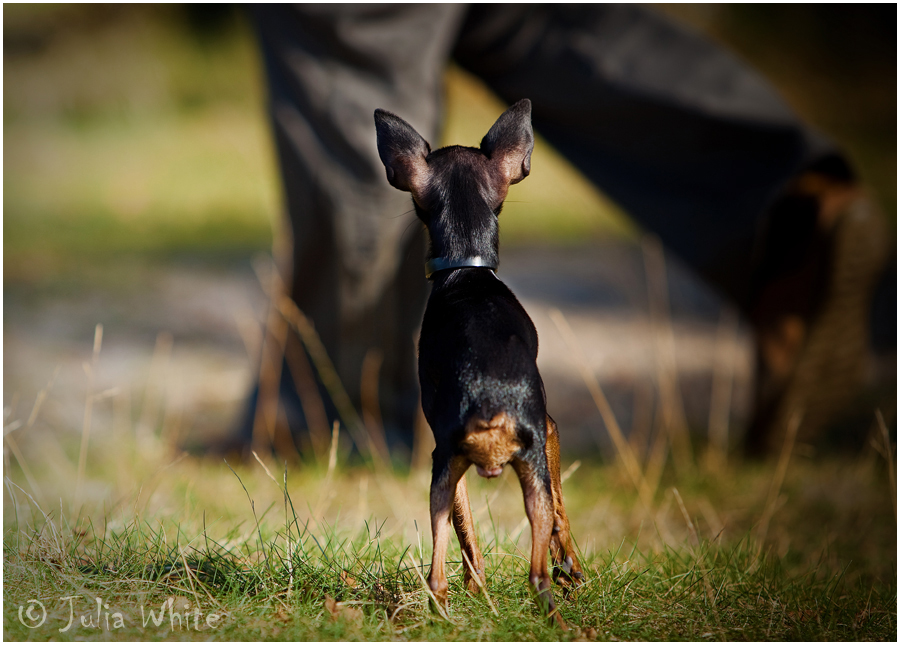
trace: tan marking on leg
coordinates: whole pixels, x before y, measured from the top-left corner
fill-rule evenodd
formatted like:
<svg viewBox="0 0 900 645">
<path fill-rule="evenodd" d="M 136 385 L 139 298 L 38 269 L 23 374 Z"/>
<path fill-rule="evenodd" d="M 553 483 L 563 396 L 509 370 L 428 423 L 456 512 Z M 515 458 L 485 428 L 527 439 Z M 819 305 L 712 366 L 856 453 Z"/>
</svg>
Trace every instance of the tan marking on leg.
<svg viewBox="0 0 900 645">
<path fill-rule="evenodd" d="M 512 463 L 522 486 L 526 512 L 532 528 L 532 548 L 529 581 L 537 596 L 538 603 L 544 611 L 564 629 L 568 628 L 556 609 L 551 586 L 551 580 L 548 570 L 548 553 L 554 521 L 552 493 L 537 476 L 532 466 L 520 459 L 515 459 Z"/>
<path fill-rule="evenodd" d="M 483 556 L 478 546 L 474 523 L 469 502 L 465 474 L 463 474 L 456 487 L 452 518 L 454 527 L 462 550 L 466 554 L 480 579 L 481 585 L 476 582 L 469 567 L 464 567 L 464 581 L 469 592 L 474 595 L 478 593 L 482 585 L 486 585 L 485 564 Z"/>
<path fill-rule="evenodd" d="M 584 574 L 576 556 L 574 544 L 571 538 L 570 527 L 563 500 L 560 470 L 560 451 L 558 430 L 555 422 L 548 415 L 546 424 L 547 434 L 546 451 L 548 467 L 550 474 L 554 516 L 554 525 L 550 545 L 551 559 L 555 566 L 554 575 L 559 583 L 566 587 L 573 585 L 578 586 L 584 582 Z"/>
<path fill-rule="evenodd" d="M 450 517 L 457 484 L 469 465 L 466 460 L 459 458 L 453 458 L 443 476 L 437 480 L 432 480 L 430 496 L 430 504 L 431 524 L 433 539 L 433 551 L 431 569 L 427 581 L 430 588 L 439 604 L 444 608 L 448 609 L 448 584 L 445 571 L 445 563 L 450 534 Z"/>
</svg>

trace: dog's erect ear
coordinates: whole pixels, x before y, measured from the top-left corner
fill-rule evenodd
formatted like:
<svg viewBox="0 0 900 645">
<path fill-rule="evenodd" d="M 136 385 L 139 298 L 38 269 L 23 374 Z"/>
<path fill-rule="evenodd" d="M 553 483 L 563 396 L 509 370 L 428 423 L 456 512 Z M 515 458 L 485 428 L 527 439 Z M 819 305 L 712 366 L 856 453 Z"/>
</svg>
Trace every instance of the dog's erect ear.
<svg viewBox="0 0 900 645">
<path fill-rule="evenodd" d="M 390 184 L 396 188 L 416 194 L 422 191 L 427 182 L 429 172 L 425 157 L 431 152 L 429 145 L 414 128 L 401 118 L 385 110 L 377 109 L 374 114 L 377 136 L 377 148 L 381 159 L 386 169 L 387 178 Z"/>
<path fill-rule="evenodd" d="M 481 149 L 498 168 L 509 184 L 517 183 L 530 174 L 530 161 L 534 143 L 534 139 L 531 122 L 531 102 L 527 99 L 521 99 L 501 115 L 481 142 Z"/>
</svg>

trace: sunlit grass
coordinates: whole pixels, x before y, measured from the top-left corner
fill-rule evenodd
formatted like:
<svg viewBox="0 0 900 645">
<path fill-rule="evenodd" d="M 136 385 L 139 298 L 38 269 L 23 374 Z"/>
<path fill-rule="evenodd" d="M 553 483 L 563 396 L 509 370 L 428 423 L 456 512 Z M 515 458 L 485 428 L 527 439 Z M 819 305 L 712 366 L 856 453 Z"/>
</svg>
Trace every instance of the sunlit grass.
<svg viewBox="0 0 900 645">
<path fill-rule="evenodd" d="M 173 441 L 173 416 L 163 413 L 152 428 L 141 419 L 111 413 L 141 396 L 124 387 L 90 394 L 85 403 L 92 415 L 61 420 L 41 414 L 55 397 L 52 389 L 5 412 L 4 585 L 4 636 L 9 639 L 239 639 L 565 640 L 573 638 L 651 640 L 891 640 L 896 634 L 896 525 L 884 442 L 840 459 L 790 454 L 782 481 L 774 463 L 744 463 L 736 459 L 715 470 L 700 466 L 682 477 L 668 466 L 647 507 L 619 465 L 563 458 L 567 508 L 589 580 L 576 596 L 565 598 L 557 586 L 555 593 L 570 631 L 562 632 L 542 619 L 526 585 L 530 537 L 517 481 L 508 471 L 495 482 L 469 476 L 473 511 L 487 561 L 488 597 L 467 597 L 462 584 L 462 560 L 455 542 L 450 551 L 451 614 L 447 622 L 431 611 L 422 582 L 430 560 L 427 469 L 372 469 L 339 449 L 335 463 L 321 463 L 312 455 L 294 455 L 289 462 L 265 453 L 245 464 L 186 456 Z M 47 622 L 32 631 L 18 615 L 35 598 L 47 609 Z M 72 615 L 96 616 L 93 622 L 66 627 Z M 151 622 L 149 610 L 157 617 L 171 597 L 165 620 Z M 103 367 L 103 351 L 97 351 L 92 369 Z"/>
</svg>

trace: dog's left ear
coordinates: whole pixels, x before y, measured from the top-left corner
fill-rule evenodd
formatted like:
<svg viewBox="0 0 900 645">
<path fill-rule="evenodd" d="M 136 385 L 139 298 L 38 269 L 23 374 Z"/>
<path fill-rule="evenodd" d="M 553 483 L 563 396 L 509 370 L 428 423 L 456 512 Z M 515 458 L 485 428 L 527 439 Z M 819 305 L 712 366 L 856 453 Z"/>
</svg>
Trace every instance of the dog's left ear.
<svg viewBox="0 0 900 645">
<path fill-rule="evenodd" d="M 388 181 L 391 185 L 400 190 L 412 192 L 414 196 L 420 193 L 428 183 L 429 172 L 426 157 L 431 151 L 429 145 L 410 124 L 392 113 L 378 108 L 374 114 L 377 136 L 377 148 L 381 159 L 385 167 Z"/>
<path fill-rule="evenodd" d="M 534 139 L 531 121 L 531 103 L 529 99 L 522 99 L 506 110 L 498 119 L 481 142 L 481 149 L 498 168 L 509 185 L 517 183 L 529 175 L 531 154 L 534 146 Z"/>
</svg>

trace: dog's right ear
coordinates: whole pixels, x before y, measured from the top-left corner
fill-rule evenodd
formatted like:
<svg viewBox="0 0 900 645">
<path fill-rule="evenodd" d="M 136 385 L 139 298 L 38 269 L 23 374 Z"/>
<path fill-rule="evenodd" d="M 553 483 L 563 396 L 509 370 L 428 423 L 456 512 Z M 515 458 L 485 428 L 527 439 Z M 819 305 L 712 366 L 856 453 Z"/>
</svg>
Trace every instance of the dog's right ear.
<svg viewBox="0 0 900 645">
<path fill-rule="evenodd" d="M 431 150 L 429 144 L 416 132 L 414 128 L 401 118 L 385 110 L 376 109 L 374 114 L 377 136 L 377 148 L 381 159 L 385 167 L 388 181 L 394 187 L 401 190 L 411 192 L 415 195 L 421 193 L 427 183 L 429 172 L 426 159 Z"/>
<path fill-rule="evenodd" d="M 481 149 L 500 172 L 508 186 L 520 182 L 530 174 L 530 164 L 534 143 L 534 138 L 531 121 L 531 103 L 529 99 L 522 99 L 509 108 L 501 115 L 482 140 Z"/>
</svg>

